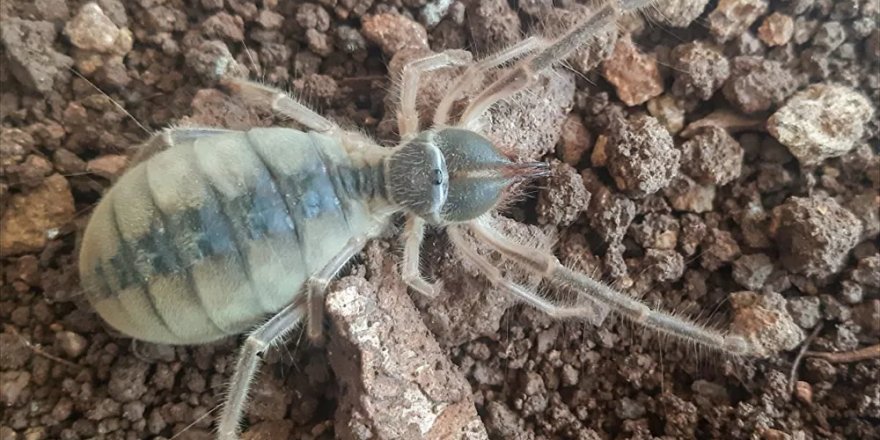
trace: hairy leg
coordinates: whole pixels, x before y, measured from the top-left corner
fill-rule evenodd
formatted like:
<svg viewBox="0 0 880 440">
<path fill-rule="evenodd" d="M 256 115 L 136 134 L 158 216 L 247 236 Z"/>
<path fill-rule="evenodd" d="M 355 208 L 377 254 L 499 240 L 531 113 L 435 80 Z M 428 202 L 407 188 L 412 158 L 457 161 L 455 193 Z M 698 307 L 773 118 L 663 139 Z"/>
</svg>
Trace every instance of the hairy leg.
<svg viewBox="0 0 880 440">
<path fill-rule="evenodd" d="M 463 259 L 475 265 L 492 284 L 503 289 L 514 298 L 531 306 L 545 313 L 555 319 L 578 319 L 585 320 L 595 325 L 599 325 L 605 318 L 607 314 L 607 308 L 590 300 L 582 301 L 582 305 L 569 306 L 559 305 L 520 285 L 504 278 L 498 268 L 494 266 L 491 262 L 480 255 L 470 246 L 464 238 L 459 226 L 451 226 L 446 229 L 449 236 L 455 247 L 460 253 Z"/>
<path fill-rule="evenodd" d="M 446 67 L 463 65 L 469 60 L 456 56 L 452 53 L 444 52 L 411 61 L 405 65 L 402 71 L 400 90 L 400 100 L 397 115 L 400 138 L 405 139 L 413 136 L 419 131 L 419 121 L 417 109 L 417 99 L 420 83 L 420 78 L 423 73 Z"/>
<path fill-rule="evenodd" d="M 565 267 L 553 256 L 514 242 L 490 226 L 483 218 L 470 223 L 466 226 L 480 240 L 510 259 L 539 274 L 553 286 L 573 291 L 600 304 L 640 325 L 679 339 L 693 342 L 706 347 L 738 355 L 750 355 L 760 353 L 760 348 L 753 346 L 742 337 L 726 334 L 707 328 L 689 320 L 659 310 L 655 310 L 637 299 L 633 298 L 587 276 Z"/>
<path fill-rule="evenodd" d="M 609 2 L 600 8 L 590 17 L 559 38 L 550 43 L 547 47 L 534 55 L 523 60 L 518 65 L 491 84 L 470 103 L 462 116 L 460 124 L 464 126 L 470 126 L 476 122 L 486 110 L 499 101 L 509 97 L 531 85 L 543 71 L 562 61 L 606 26 L 615 23 L 619 13 L 618 7 Z"/>
<path fill-rule="evenodd" d="M 268 348 L 283 341 L 285 337 L 302 319 L 306 312 L 302 299 L 284 308 L 265 323 L 249 334 L 240 351 L 219 420 L 218 435 L 218 440 L 237 440 L 239 431 L 239 423 L 243 414 L 250 386 L 259 368 L 260 354 Z"/>
<path fill-rule="evenodd" d="M 366 237 L 353 237 L 345 246 L 321 271 L 307 280 L 308 321 L 307 334 L 310 341 L 317 343 L 322 339 L 323 333 L 324 311 L 324 296 L 329 283 L 348 262 L 363 249 L 367 242 Z"/>
<path fill-rule="evenodd" d="M 401 269 L 403 281 L 413 289 L 427 298 L 434 298 L 439 293 L 440 289 L 436 284 L 431 284 L 422 277 L 420 269 L 420 252 L 425 230 L 425 221 L 421 218 L 415 215 L 410 215 L 407 220 L 402 236 L 404 243 L 404 250 L 402 267 Z"/>
<path fill-rule="evenodd" d="M 267 104 L 276 113 L 292 119 L 314 131 L 324 133 L 340 129 L 337 125 L 306 106 L 288 94 L 276 88 L 243 79 L 233 78 L 222 79 L 222 85 L 234 93 L 254 103 Z"/>
<path fill-rule="evenodd" d="M 442 127 L 448 123 L 453 103 L 466 91 L 475 86 L 477 81 L 482 81 L 487 72 L 546 45 L 543 39 L 536 37 L 530 37 L 508 48 L 487 57 L 468 67 L 465 71 L 452 86 L 439 104 L 434 115 L 433 127 Z"/>
</svg>

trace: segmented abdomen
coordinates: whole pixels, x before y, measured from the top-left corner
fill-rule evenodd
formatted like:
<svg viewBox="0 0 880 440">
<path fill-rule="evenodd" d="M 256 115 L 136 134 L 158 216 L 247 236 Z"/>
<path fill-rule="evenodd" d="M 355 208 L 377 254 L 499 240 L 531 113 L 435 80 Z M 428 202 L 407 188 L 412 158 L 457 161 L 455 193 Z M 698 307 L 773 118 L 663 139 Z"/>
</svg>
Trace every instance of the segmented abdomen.
<svg viewBox="0 0 880 440">
<path fill-rule="evenodd" d="M 293 300 L 308 277 L 322 268 L 354 234 L 361 234 L 370 225 L 365 205 L 346 189 L 353 171 L 341 147 L 329 137 L 289 129 L 269 128 L 204 137 L 178 145 L 155 156 L 128 171 L 99 203 L 86 230 L 80 256 L 80 274 L 89 299 L 104 319 L 129 336 L 155 342 L 185 344 L 205 342 L 242 332 Z"/>
</svg>

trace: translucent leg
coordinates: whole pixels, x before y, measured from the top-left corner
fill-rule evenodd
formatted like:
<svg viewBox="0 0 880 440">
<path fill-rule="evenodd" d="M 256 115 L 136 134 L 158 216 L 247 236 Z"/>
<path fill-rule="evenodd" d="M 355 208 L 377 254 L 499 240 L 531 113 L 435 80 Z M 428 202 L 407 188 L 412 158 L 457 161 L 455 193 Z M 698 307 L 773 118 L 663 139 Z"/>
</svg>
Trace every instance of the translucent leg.
<svg viewBox="0 0 880 440">
<path fill-rule="evenodd" d="M 477 81 L 482 81 L 485 75 L 489 71 L 535 50 L 546 44 L 543 39 L 536 37 L 530 37 L 508 48 L 487 57 L 468 67 L 440 102 L 434 115 L 433 126 L 439 127 L 446 125 L 449 120 L 453 104 L 466 91 L 474 87 Z"/>
<path fill-rule="evenodd" d="M 526 88 L 536 80 L 541 72 L 566 58 L 574 51 L 604 27 L 615 22 L 618 12 L 616 8 L 610 3 L 606 3 L 589 18 L 564 35 L 554 41 L 543 50 L 521 62 L 509 72 L 501 77 L 490 85 L 469 104 L 461 119 L 460 126 L 470 126 L 478 120 L 486 110 L 500 100 L 505 99 Z"/>
<path fill-rule="evenodd" d="M 299 300 L 283 309 L 249 335 L 240 351 L 235 370 L 229 386 L 219 421 L 218 434 L 218 440 L 237 440 L 240 427 L 239 423 L 242 417 L 250 386 L 259 368 L 260 354 L 269 347 L 283 341 L 285 337 L 302 319 L 305 313 L 303 301 Z"/>
<path fill-rule="evenodd" d="M 460 252 L 463 259 L 475 265 L 492 284 L 503 289 L 514 298 L 535 308 L 555 319 L 579 319 L 588 321 L 594 325 L 598 325 L 604 320 L 608 309 L 589 300 L 578 306 L 565 306 L 559 305 L 520 285 L 504 278 L 497 267 L 476 252 L 465 240 L 459 226 L 451 226 L 446 229 L 448 234 L 456 249 Z"/>
<path fill-rule="evenodd" d="M 417 97 L 419 89 L 420 78 L 423 73 L 445 67 L 464 65 L 468 60 L 444 52 L 411 61 L 404 66 L 400 86 L 400 102 L 397 114 L 399 134 L 404 139 L 415 135 L 419 128 L 419 121 L 417 109 Z"/>
<path fill-rule="evenodd" d="M 425 222 L 422 218 L 412 215 L 408 217 L 402 236 L 404 243 L 404 249 L 402 269 L 402 277 L 404 282 L 413 289 L 427 298 L 434 298 L 439 293 L 440 289 L 438 285 L 427 282 L 422 276 L 420 270 L 420 250 L 424 235 Z"/>
<path fill-rule="evenodd" d="M 319 132 L 329 132 L 338 130 L 338 126 L 309 108 L 288 94 L 278 89 L 251 81 L 235 78 L 227 78 L 222 81 L 223 85 L 231 91 L 254 103 L 267 104 L 274 112 L 294 120 L 312 130 Z"/>
<path fill-rule="evenodd" d="M 155 134 L 137 148 L 129 163 L 129 167 L 133 166 L 151 157 L 160 152 L 170 148 L 179 143 L 198 138 L 212 136 L 232 132 L 229 130 L 207 127 L 171 127 L 163 130 Z"/>
<path fill-rule="evenodd" d="M 517 262 L 539 274 L 557 288 L 564 288 L 578 293 L 600 304 L 640 325 L 679 339 L 693 342 L 706 347 L 739 355 L 759 354 L 761 348 L 753 346 L 742 337 L 725 334 L 709 329 L 686 319 L 661 311 L 652 309 L 641 301 L 619 292 L 607 285 L 565 267 L 553 256 L 514 242 L 493 228 L 484 220 L 477 220 L 466 225 L 477 238 L 512 260 Z"/>
<path fill-rule="evenodd" d="M 310 341 L 314 343 L 321 341 L 323 334 L 324 312 L 324 298 L 326 290 L 330 282 L 343 267 L 356 255 L 363 249 L 367 242 L 366 237 L 355 237 L 350 240 L 339 254 L 334 257 L 319 273 L 309 278 L 307 282 L 308 320 L 307 335 Z"/>
</svg>

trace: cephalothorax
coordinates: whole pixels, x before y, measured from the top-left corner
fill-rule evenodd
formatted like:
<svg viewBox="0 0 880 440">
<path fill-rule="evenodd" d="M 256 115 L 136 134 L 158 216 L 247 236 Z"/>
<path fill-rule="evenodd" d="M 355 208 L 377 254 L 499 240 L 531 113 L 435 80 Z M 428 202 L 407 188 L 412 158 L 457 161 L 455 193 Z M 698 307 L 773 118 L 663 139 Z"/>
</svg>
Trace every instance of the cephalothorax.
<svg viewBox="0 0 880 440">
<path fill-rule="evenodd" d="M 322 330 L 324 290 L 336 273 L 373 238 L 379 235 L 398 213 L 406 216 L 402 276 L 415 291 L 432 298 L 438 290 L 419 274 L 419 253 L 426 224 L 444 228 L 462 259 L 478 267 L 487 278 L 516 298 L 555 317 L 600 322 L 609 310 L 661 333 L 734 354 L 757 354 L 761 350 L 742 337 L 715 332 L 647 305 L 560 264 L 556 258 L 514 242 L 495 230 L 487 219 L 511 184 L 547 173 L 545 163 L 514 163 L 476 130 L 479 118 L 494 104 L 530 86 L 540 73 L 560 62 L 598 30 L 614 23 L 619 14 L 647 2 L 629 1 L 619 7 L 608 4 L 560 38 L 550 41 L 533 37 L 467 67 L 438 107 L 432 128 L 420 132 L 415 106 L 420 74 L 430 70 L 465 65 L 466 61 L 444 53 L 413 61 L 403 68 L 398 122 L 402 143 L 394 149 L 382 148 L 364 135 L 344 130 L 278 90 L 242 80 L 226 80 L 227 86 L 247 98 L 266 103 L 310 129 L 306 132 L 285 128 L 259 128 L 242 132 L 213 128 L 171 128 L 157 135 L 145 144 L 134 164 L 99 204 L 84 235 L 80 259 L 80 274 L 91 301 L 105 321 L 137 339 L 174 344 L 204 343 L 254 328 L 242 349 L 219 424 L 219 438 L 236 438 L 248 388 L 258 366 L 259 353 L 275 343 L 307 316 L 309 337 L 318 339 Z M 509 259 L 542 277 L 550 286 L 578 293 L 574 305 L 559 304 L 502 277 L 498 268 L 474 250 L 463 236 L 468 233 Z M 490 70 L 520 60 L 469 101 L 456 122 L 449 122 L 452 105 Z"/>
</svg>

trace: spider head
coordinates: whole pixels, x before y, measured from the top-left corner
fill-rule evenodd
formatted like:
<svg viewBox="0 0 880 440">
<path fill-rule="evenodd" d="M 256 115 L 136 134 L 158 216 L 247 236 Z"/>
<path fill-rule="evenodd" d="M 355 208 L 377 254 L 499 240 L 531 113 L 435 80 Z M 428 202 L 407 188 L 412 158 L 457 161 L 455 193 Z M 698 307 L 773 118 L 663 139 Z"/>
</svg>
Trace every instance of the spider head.
<svg viewBox="0 0 880 440">
<path fill-rule="evenodd" d="M 394 152 L 387 162 L 386 182 L 390 199 L 412 213 L 420 216 L 432 224 L 442 224 L 462 222 L 476 218 L 493 209 L 501 201 L 504 191 L 518 181 L 548 174 L 547 164 L 543 162 L 521 163 L 512 162 L 487 139 L 479 134 L 465 129 L 446 128 L 437 131 L 427 130 Z"/>
</svg>

